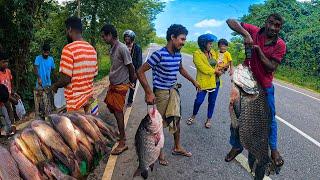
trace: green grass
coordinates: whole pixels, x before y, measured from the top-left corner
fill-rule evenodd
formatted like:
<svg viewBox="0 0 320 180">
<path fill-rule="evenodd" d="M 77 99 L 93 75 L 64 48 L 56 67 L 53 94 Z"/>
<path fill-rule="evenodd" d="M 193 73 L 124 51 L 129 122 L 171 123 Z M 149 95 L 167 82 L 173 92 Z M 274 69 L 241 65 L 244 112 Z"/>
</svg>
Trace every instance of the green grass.
<svg viewBox="0 0 320 180">
<path fill-rule="evenodd" d="M 280 65 L 277 70 L 275 75 L 275 79 L 276 78 L 280 80 L 294 84 L 302 87 L 307 88 L 316 92 L 320 93 L 320 78 L 316 76 L 304 75 L 304 73 L 292 68 L 286 66 L 282 66 Z"/>
<path fill-rule="evenodd" d="M 110 57 L 106 55 L 101 55 L 98 59 L 99 64 L 98 67 L 99 69 L 97 77 L 96 76 L 95 81 L 99 81 L 100 80 L 109 74 L 109 71 L 111 66 Z"/>
</svg>

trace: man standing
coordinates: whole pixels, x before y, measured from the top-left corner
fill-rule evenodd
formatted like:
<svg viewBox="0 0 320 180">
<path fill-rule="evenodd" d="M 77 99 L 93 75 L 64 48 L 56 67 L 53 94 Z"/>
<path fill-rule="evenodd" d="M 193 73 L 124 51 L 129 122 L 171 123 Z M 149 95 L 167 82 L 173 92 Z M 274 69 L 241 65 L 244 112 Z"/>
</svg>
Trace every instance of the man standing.
<svg viewBox="0 0 320 180">
<path fill-rule="evenodd" d="M 135 37 L 136 37 L 135 33 L 131 30 L 126 30 L 123 35 L 124 41 L 128 48 L 131 56 L 132 57 L 132 61 L 136 71 L 139 69 L 142 64 L 142 50 L 140 46 L 136 43 L 135 42 Z M 133 102 L 134 88 L 130 88 L 129 96 L 127 102 L 127 107 L 131 107 Z M 137 83 L 135 82 L 134 82 L 135 84 Z"/>
<path fill-rule="evenodd" d="M 39 86 L 43 88 L 50 87 L 51 85 L 51 73 L 55 68 L 55 64 L 52 56 L 49 56 L 50 52 L 50 45 L 48 44 L 44 44 L 42 47 L 42 55 L 37 56 L 35 60 L 34 67 L 34 71 L 37 77 L 37 79 L 36 88 L 40 87 Z"/>
<path fill-rule="evenodd" d="M 60 79 L 55 83 L 51 87 L 54 92 L 57 92 L 57 89 L 64 87 L 65 89 L 64 95 L 65 95 L 67 111 L 80 111 L 84 110 L 87 114 L 90 106 L 89 101 L 93 96 L 93 83 L 94 77 L 98 74 L 97 59 L 97 54 L 94 48 L 87 42 L 83 40 L 82 35 L 82 24 L 80 19 L 76 17 L 70 17 L 65 21 L 68 44 L 63 48 L 61 57 L 60 66 Z"/>
<path fill-rule="evenodd" d="M 257 81 L 266 92 L 268 104 L 271 110 L 272 115 L 272 119 L 269 134 L 269 143 L 271 150 L 271 157 L 277 166 L 282 166 L 284 162 L 277 148 L 277 122 L 275 116 L 274 87 L 272 83 L 274 73 L 286 53 L 286 43 L 278 36 L 284 22 L 283 18 L 278 14 L 272 14 L 268 16 L 263 29 L 250 24 L 243 23 L 239 23 L 235 20 L 231 19 L 227 20 L 227 23 L 231 29 L 240 34 L 244 37 L 244 41 L 247 51 L 247 58 L 243 64 L 250 67 Z M 236 137 L 235 130 L 231 127 L 230 143 L 232 148 L 225 158 L 225 161 L 229 162 L 242 152 L 243 148 L 240 143 L 239 137 Z"/>
<path fill-rule="evenodd" d="M 8 111 L 4 108 L 4 104 L 6 104 L 9 100 L 9 93 L 8 89 L 4 84 L 0 84 L 0 121 L 4 127 L 4 131 L 6 136 L 14 134 L 16 130 L 15 126 L 12 126 L 11 120 L 5 117 L 4 112 L 4 111 Z M 1 137 L 1 132 L 0 135 Z"/>
<path fill-rule="evenodd" d="M 117 121 L 120 137 L 119 143 L 117 147 L 110 153 L 117 156 L 128 149 L 128 147 L 125 142 L 126 140 L 124 126 L 124 115 L 123 110 L 125 102 L 126 95 L 129 87 L 133 88 L 136 80 L 135 71 L 129 51 L 125 44 L 121 43 L 118 39 L 118 35 L 117 31 L 114 26 L 110 24 L 107 24 L 102 27 L 101 32 L 101 37 L 107 44 L 111 45 L 110 54 L 111 63 L 112 65 L 110 69 L 109 78 L 110 83 L 105 102 L 107 106 L 111 113 L 113 113 Z"/>
<path fill-rule="evenodd" d="M 138 71 L 138 78 L 145 92 L 145 100 L 147 104 L 156 104 L 158 110 L 162 116 L 164 120 L 164 128 L 169 124 L 173 123 L 174 124 L 173 134 L 174 138 L 174 147 L 172 150 L 172 155 L 180 155 L 188 157 L 192 157 L 192 153 L 187 151 L 181 146 L 180 141 L 180 121 L 181 113 L 179 108 L 179 112 L 173 112 L 180 118 L 175 118 L 172 123 L 166 112 L 173 109 L 172 107 L 180 107 L 180 98 L 179 93 L 175 93 L 177 80 L 177 76 L 178 72 L 184 77 L 190 81 L 197 89 L 201 89 L 199 85 L 188 73 L 184 68 L 182 64 L 182 57 L 180 51 L 184 45 L 188 31 L 183 25 L 173 24 L 168 28 L 166 37 L 167 41 L 167 45 L 159 50 L 155 51 L 149 58 L 146 63 L 144 63 Z M 149 70 L 152 69 L 153 77 L 153 91 L 147 81 L 145 72 Z M 167 165 L 168 163 L 165 159 L 163 151 L 161 151 L 159 158 L 159 163 L 162 165 Z M 175 94 L 179 97 L 171 97 Z M 171 99 L 178 99 L 179 99 L 172 102 Z M 169 108 L 169 102 L 172 105 Z"/>
</svg>

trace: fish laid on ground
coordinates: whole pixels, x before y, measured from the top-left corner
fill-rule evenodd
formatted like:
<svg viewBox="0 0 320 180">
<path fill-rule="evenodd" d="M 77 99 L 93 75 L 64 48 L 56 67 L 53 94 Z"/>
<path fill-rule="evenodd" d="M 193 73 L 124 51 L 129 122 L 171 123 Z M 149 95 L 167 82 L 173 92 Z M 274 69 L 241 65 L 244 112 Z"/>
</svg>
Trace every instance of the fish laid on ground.
<svg viewBox="0 0 320 180">
<path fill-rule="evenodd" d="M 17 163 L 18 167 L 20 171 L 21 176 L 26 180 L 41 180 L 42 178 L 42 177 L 39 171 L 35 165 L 23 154 L 21 148 L 16 143 L 16 141 L 12 141 L 10 145 L 10 153 Z"/>
<path fill-rule="evenodd" d="M 39 120 L 36 120 L 31 123 L 31 127 L 35 132 L 41 140 L 43 142 L 51 149 L 55 157 L 58 159 L 71 170 L 73 178 L 74 177 L 80 177 L 80 170 L 77 162 L 76 161 L 75 156 L 71 150 L 64 142 L 61 136 L 47 123 L 43 121 Z"/>
<path fill-rule="evenodd" d="M 77 160 L 80 162 L 81 160 L 85 160 L 89 161 L 93 158 L 90 159 L 86 159 L 92 154 L 88 153 L 87 155 L 88 151 L 83 151 L 83 149 L 80 149 L 79 144 L 76 133 L 77 133 L 70 119 L 65 116 L 61 116 L 56 114 L 53 114 L 49 116 L 51 123 L 57 132 L 59 132 L 62 137 L 69 146 L 76 156 Z"/>
<path fill-rule="evenodd" d="M 100 152 L 103 154 L 108 153 L 110 150 L 107 146 L 106 142 L 101 139 L 94 127 L 93 127 L 85 117 L 79 114 L 67 114 L 66 116 L 71 120 L 73 124 L 74 124 L 82 130 L 87 135 L 89 142 L 91 138 L 92 139 L 94 143 L 95 150 L 98 152 Z"/>
<path fill-rule="evenodd" d="M 21 179 L 19 174 L 19 170 L 17 165 L 14 159 L 7 149 L 1 146 L 0 147 L 0 155 L 1 159 L 0 168 L 0 180 L 19 180 Z"/>
<path fill-rule="evenodd" d="M 108 143 L 106 144 L 110 147 L 114 144 L 111 142 L 112 141 L 108 139 L 104 137 L 104 136 L 101 132 L 99 127 L 94 123 L 93 119 L 87 116 L 82 116 L 87 119 L 87 120 L 94 129 L 97 134 L 102 141 Z"/>
<path fill-rule="evenodd" d="M 22 139 L 20 134 L 16 134 L 14 137 L 14 140 L 13 140 L 16 144 L 21 150 L 21 151 L 26 157 L 27 158 L 32 162 L 30 163 L 37 164 L 38 160 L 37 160 L 35 155 L 33 153 L 25 143 Z"/>
<path fill-rule="evenodd" d="M 68 175 L 66 175 L 60 171 L 56 165 L 52 163 L 46 163 L 44 166 L 44 171 L 47 176 L 51 179 L 64 180 L 76 180 L 76 179 Z"/>
<path fill-rule="evenodd" d="M 21 134 L 21 138 L 25 143 L 29 149 L 35 157 L 37 161 L 36 164 L 37 165 L 46 161 L 52 159 L 52 154 L 50 150 L 42 143 L 41 142 L 39 138 L 34 131 L 30 128 L 25 128 Z M 44 153 L 43 151 L 44 149 Z"/>
<path fill-rule="evenodd" d="M 164 138 L 163 131 L 162 118 L 159 112 L 155 108 L 151 108 L 147 116 L 142 120 L 139 126 L 135 136 L 135 144 L 136 150 L 138 157 L 139 162 L 139 166 L 133 176 L 141 175 L 145 180 L 148 176 L 149 166 L 153 171 L 153 166 L 160 154 L 160 151 L 164 144 Z"/>
<path fill-rule="evenodd" d="M 256 164 L 255 173 L 255 179 L 263 179 L 267 165 L 270 163 L 269 150 L 269 132 L 271 119 L 271 115 L 269 107 L 267 102 L 267 98 L 265 93 L 263 89 L 257 84 L 249 68 L 241 65 L 239 65 L 234 72 L 233 78 L 234 82 L 232 86 L 230 98 L 230 108 L 229 108 L 231 117 L 232 125 L 238 133 L 239 138 L 241 143 L 249 152 L 249 164 L 252 170 L 254 166 L 254 162 Z"/>
<path fill-rule="evenodd" d="M 87 119 L 92 120 L 99 128 L 101 132 L 104 136 L 106 136 L 113 141 L 116 141 L 117 133 L 114 129 L 115 128 L 110 127 L 99 118 L 96 117 L 92 115 L 86 115 Z"/>
</svg>

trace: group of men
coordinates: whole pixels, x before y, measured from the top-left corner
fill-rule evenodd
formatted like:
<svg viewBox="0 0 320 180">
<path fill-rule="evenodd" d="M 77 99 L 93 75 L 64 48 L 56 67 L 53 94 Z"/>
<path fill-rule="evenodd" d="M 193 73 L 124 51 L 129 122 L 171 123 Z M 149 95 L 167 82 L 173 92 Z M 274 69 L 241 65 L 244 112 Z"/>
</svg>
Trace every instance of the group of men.
<svg viewBox="0 0 320 180">
<path fill-rule="evenodd" d="M 124 40 L 125 44 L 119 41 L 117 29 L 112 24 L 105 24 L 101 30 L 101 37 L 104 42 L 111 46 L 110 53 L 111 67 L 109 75 L 110 83 L 105 101 L 110 112 L 113 113 L 117 121 L 119 132 L 119 141 L 118 145 L 112 152 L 113 155 L 118 155 L 128 149 L 124 126 L 124 107 L 128 90 L 130 90 L 127 106 L 132 106 L 135 86 L 137 78 L 139 80 L 145 92 L 145 102 L 148 104 L 156 104 L 158 109 L 164 120 L 164 124 L 175 124 L 172 132 L 174 139 L 174 146 L 171 154 L 191 157 L 192 153 L 184 149 L 180 142 L 180 119 L 170 119 L 166 118 L 170 96 L 175 93 L 170 93 L 172 89 L 177 89 L 177 76 L 179 72 L 185 78 L 193 84 L 196 90 L 201 90 L 199 84 L 188 72 L 183 66 L 180 50 L 184 46 L 188 32 L 184 26 L 176 24 L 172 25 L 168 28 L 166 38 L 167 42 L 166 46 L 152 53 L 152 54 L 143 65 L 142 62 L 142 49 L 134 42 L 135 38 L 135 33 L 130 30 L 124 32 Z M 93 97 L 93 80 L 98 73 L 97 54 L 95 48 L 83 39 L 82 34 L 83 30 L 81 20 L 75 17 L 71 17 L 65 21 L 68 44 L 63 48 L 60 63 L 59 78 L 55 83 L 51 84 L 50 73 L 55 67 L 52 57 L 49 56 L 50 47 L 47 45 L 43 46 L 43 54 L 37 57 L 35 63 L 35 72 L 37 75 L 37 86 L 48 86 L 56 93 L 58 88 L 65 88 L 66 107 L 68 112 L 81 111 L 88 113 L 90 104 Z M 231 29 L 243 36 L 245 45 L 252 50 L 252 57 L 245 60 L 244 65 L 249 66 L 258 82 L 264 89 L 267 95 L 269 104 L 273 117 L 270 129 L 270 146 L 272 153 L 272 157 L 277 165 L 282 165 L 283 161 L 277 149 L 277 124 L 275 119 L 274 88 L 272 84 L 273 74 L 283 58 L 286 51 L 286 47 L 285 43 L 279 36 L 279 32 L 284 22 L 281 16 L 277 14 L 271 14 L 267 19 L 263 28 L 229 19 L 227 23 Z M 12 79 L 9 70 L 2 70 L 7 62 L 2 60 L 4 56 L 0 55 L 0 83 L 5 84 L 6 88 L 0 85 L 1 95 L 0 101 L 5 104 L 10 99 L 9 101 L 15 103 L 12 95 L 11 85 L 2 80 L 3 74 L 7 74 L 8 77 Z M 227 155 L 225 159 L 228 162 L 234 159 L 243 149 L 239 139 L 233 134 L 234 130 L 231 130 L 230 144 L 232 145 L 232 149 Z M 152 86 L 149 85 L 145 73 L 151 69 L 153 75 L 152 82 Z M 169 165 L 162 151 L 159 158 L 160 165 Z M 9 89 L 9 95 L 2 93 Z M 176 101 L 176 106 L 180 106 L 180 101 Z M 9 128 L 8 132 L 12 130 Z"/>
</svg>

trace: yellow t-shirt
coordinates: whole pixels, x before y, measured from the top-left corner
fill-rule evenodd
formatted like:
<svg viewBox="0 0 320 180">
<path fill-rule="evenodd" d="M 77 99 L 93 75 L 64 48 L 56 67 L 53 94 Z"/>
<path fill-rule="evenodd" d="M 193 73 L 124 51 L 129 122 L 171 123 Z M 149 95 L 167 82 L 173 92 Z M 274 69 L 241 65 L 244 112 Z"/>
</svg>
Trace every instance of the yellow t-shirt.
<svg viewBox="0 0 320 180">
<path fill-rule="evenodd" d="M 227 67 L 227 66 L 231 61 L 232 63 L 232 58 L 230 53 L 227 51 L 223 53 L 220 53 L 220 51 L 216 51 L 217 65 L 220 67 Z"/>
</svg>

